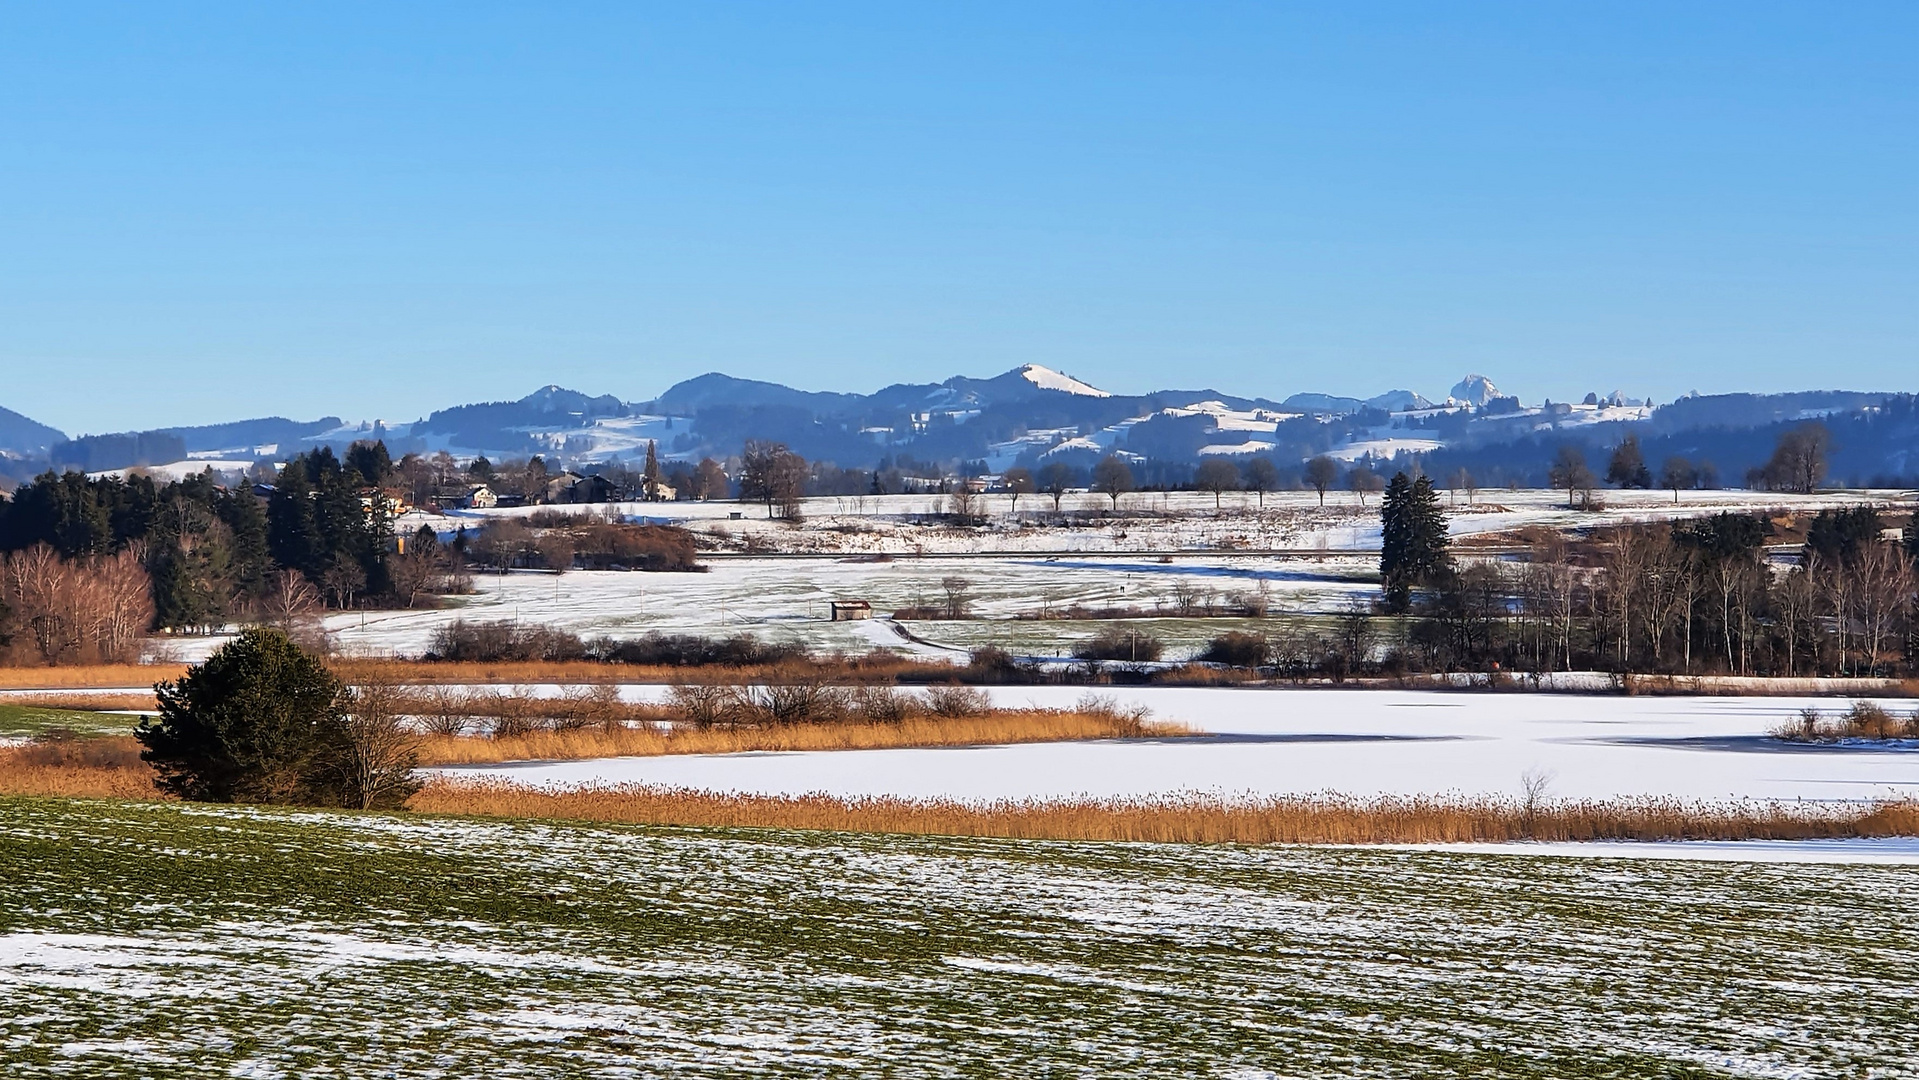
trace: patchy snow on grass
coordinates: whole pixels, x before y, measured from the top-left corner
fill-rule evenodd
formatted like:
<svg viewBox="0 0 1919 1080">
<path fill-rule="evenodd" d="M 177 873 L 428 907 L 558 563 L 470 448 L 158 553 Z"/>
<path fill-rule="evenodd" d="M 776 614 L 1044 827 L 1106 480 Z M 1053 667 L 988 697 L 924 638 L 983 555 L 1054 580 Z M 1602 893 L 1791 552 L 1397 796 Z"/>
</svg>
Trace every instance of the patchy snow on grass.
<svg viewBox="0 0 1919 1080">
<path fill-rule="evenodd" d="M 1907 910 L 1918 871 L 1903 866 L 1730 864 L 1704 860 L 1531 858 L 1458 850 L 1104 844 L 473 821 L 244 808 L 19 801 L 0 817 L 0 1056 L 20 1076 L 536 1076 L 779 1075 L 1209 1077 L 1260 1076 L 1919 1076 L 1911 972 L 1919 937 Z"/>
</svg>

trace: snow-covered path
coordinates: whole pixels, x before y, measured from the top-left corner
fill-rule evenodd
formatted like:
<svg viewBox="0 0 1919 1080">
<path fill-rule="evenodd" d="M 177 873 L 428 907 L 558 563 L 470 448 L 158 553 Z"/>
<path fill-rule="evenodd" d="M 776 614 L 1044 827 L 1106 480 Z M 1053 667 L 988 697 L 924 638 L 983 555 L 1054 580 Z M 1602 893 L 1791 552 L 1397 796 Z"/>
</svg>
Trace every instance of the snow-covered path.
<svg viewBox="0 0 1919 1080">
<path fill-rule="evenodd" d="M 1204 737 L 967 748 L 630 758 L 451 770 L 563 786 L 632 782 L 758 793 L 949 797 L 970 800 L 1080 796 L 1118 797 L 1170 793 L 1518 794 L 1527 772 L 1550 774 L 1553 797 L 1675 796 L 1690 799 L 1868 800 L 1919 795 L 1919 749 L 1794 746 L 1766 738 L 1769 731 L 1808 705 L 1831 711 L 1844 701 L 1782 698 L 1676 698 L 1357 691 L 1142 688 L 1109 692 L 1208 733 Z M 1084 689 L 1067 687 L 1005 687 L 992 690 L 1000 705 L 1068 706 Z M 1910 711 L 1912 703 L 1886 702 L 1898 712 Z"/>
</svg>

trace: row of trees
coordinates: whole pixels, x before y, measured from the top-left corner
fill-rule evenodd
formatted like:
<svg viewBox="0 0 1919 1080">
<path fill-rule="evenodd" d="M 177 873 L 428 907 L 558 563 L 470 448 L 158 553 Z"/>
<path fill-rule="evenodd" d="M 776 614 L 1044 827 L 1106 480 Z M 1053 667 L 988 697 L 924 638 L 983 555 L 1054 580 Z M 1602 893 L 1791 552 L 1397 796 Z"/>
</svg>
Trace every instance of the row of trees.
<svg viewBox="0 0 1919 1080">
<path fill-rule="evenodd" d="M 415 604 L 427 593 L 459 587 L 459 561 L 428 532 L 396 543 L 386 488 L 402 472 L 379 443 L 356 444 L 342 460 L 325 448 L 297 457 L 278 472 L 264 501 L 250 484 L 226 489 L 205 473 L 160 486 L 147 476 L 89 478 L 79 473 L 43 474 L 0 502 L 0 552 L 6 555 L 10 587 L 0 601 L 0 653 L 15 662 L 61 663 L 126 656 L 149 629 L 191 631 L 217 627 L 242 617 L 285 621 L 288 611 L 303 611 L 323 601 L 342 608 L 364 603 Z M 134 618 L 132 636 L 74 628 L 101 624 L 87 596 L 112 596 L 113 627 Z"/>
<path fill-rule="evenodd" d="M 1812 523 L 1800 562 L 1780 573 L 1764 554 L 1770 524 L 1762 517 L 1730 513 L 1675 523 L 1620 528 L 1578 547 L 1555 535 L 1539 539 L 1524 564 L 1489 562 L 1433 572 L 1413 609 L 1407 663 L 1424 669 L 1549 671 L 1592 668 L 1629 672 L 1858 676 L 1912 672 L 1919 625 L 1915 618 L 1919 540 L 1902 545 L 1882 539 L 1879 514 L 1870 508 L 1822 512 Z"/>
<path fill-rule="evenodd" d="M 149 577 L 137 546 L 112 554 L 65 559 L 50 544 L 40 543 L 22 551 L 0 554 L 0 659 L 12 664 L 127 663 L 138 660 L 141 642 L 154 619 Z"/>
</svg>

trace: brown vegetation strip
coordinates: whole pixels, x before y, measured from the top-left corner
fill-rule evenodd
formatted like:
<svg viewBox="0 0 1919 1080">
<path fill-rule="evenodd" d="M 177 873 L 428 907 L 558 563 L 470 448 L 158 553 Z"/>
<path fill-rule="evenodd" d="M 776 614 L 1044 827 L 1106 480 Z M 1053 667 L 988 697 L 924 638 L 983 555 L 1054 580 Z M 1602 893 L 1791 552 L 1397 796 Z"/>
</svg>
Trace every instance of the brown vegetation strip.
<svg viewBox="0 0 1919 1080">
<path fill-rule="evenodd" d="M 753 751 L 806 751 L 990 745 L 1128 737 L 1175 737 L 1195 734 L 1190 728 L 1173 723 L 1139 722 L 1128 717 L 1047 710 L 1015 710 L 974 717 L 909 719 L 893 723 L 818 723 L 769 727 L 708 729 L 644 727 L 584 728 L 569 730 L 539 730 L 503 737 L 428 736 L 422 741 L 420 760 L 427 765 L 473 764 L 533 760 L 575 760 L 605 757 L 735 753 Z"/>
<path fill-rule="evenodd" d="M 87 798 L 159 799 L 152 768 L 139 759 L 140 745 L 135 739 L 125 736 L 33 742 L 19 745 L 0 746 L 0 795 L 20 795 Z"/>
<path fill-rule="evenodd" d="M 0 667 L 0 689 L 34 689 L 117 688 L 146 687 L 160 681 L 180 678 L 186 671 L 185 664 L 156 664 L 152 665 L 113 664 L 48 667 Z"/>
<path fill-rule="evenodd" d="M 1496 798 L 1356 798 L 1328 795 L 1241 799 L 1183 796 L 1112 800 L 1004 801 L 986 804 L 889 798 L 773 797 L 628 786 L 555 791 L 506 782 L 433 779 L 408 804 L 416 812 L 510 818 L 560 819 L 676 826 L 780 828 L 856 832 L 1068 840 L 1209 843 L 1438 843 L 1514 841 L 1830 839 L 1919 835 L 1919 802 L 1893 802 L 1855 809 L 1826 809 L 1804 804 L 1700 803 L 1658 799 L 1556 803 L 1535 807 Z M 0 748 L 0 795 L 158 800 L 151 768 L 139 761 L 136 740 L 119 737 L 45 742 Z"/>
<path fill-rule="evenodd" d="M 977 805 L 948 800 L 740 795 L 631 785 L 562 791 L 499 782 L 436 779 L 408 803 L 419 812 L 514 818 L 565 819 L 675 826 L 779 828 L 855 832 L 1067 840 L 1203 843 L 1443 843 L 1516 841 L 1823 839 L 1919 835 L 1919 804 L 1899 801 L 1851 811 L 1826 811 L 1797 804 L 1707 804 L 1659 799 L 1565 803 L 1533 808 L 1504 799 L 1354 798 L 1338 796 L 1292 796 L 1239 800 L 1187 795 L 1115 800 L 1005 801 Z"/>
<path fill-rule="evenodd" d="M 105 693 L 80 693 L 36 692 L 0 696 L 0 704 L 23 707 L 85 712 L 120 711 L 154 711 L 157 707 L 155 695 L 150 692 Z"/>
</svg>

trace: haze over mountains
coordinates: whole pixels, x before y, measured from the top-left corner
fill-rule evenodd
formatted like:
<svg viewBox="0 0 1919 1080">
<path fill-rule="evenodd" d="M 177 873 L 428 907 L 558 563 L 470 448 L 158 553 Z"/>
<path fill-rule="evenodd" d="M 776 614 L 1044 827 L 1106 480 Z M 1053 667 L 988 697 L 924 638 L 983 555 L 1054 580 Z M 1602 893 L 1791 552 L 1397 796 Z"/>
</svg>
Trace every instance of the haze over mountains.
<svg viewBox="0 0 1919 1080">
<path fill-rule="evenodd" d="M 1504 393 L 1485 375 L 1469 374 L 1438 399 L 1400 388 L 1364 398 L 1302 391 L 1278 400 L 1203 388 L 1118 396 L 1063 372 L 1028 364 L 988 379 L 956 376 L 939 383 L 892 385 L 868 394 L 822 392 L 710 373 L 679 382 L 651 401 L 635 402 L 548 385 L 518 400 L 450 406 L 412 422 L 268 419 L 75 437 L 0 408 L 0 470 L 17 480 L 51 467 L 97 472 L 150 466 L 175 475 L 209 466 L 235 470 L 325 444 L 341 449 L 360 439 L 383 438 L 393 454 L 438 452 L 503 459 L 539 454 L 577 468 L 640 457 L 650 441 L 667 457 L 727 459 L 749 439 L 780 440 L 808 458 L 858 469 L 911 466 L 981 473 L 1058 460 L 1083 467 L 1110 453 L 1126 458 L 1147 483 L 1177 484 L 1201 459 L 1269 456 L 1287 470 L 1317 453 L 1375 466 L 1414 454 L 1429 471 L 1469 467 L 1484 483 L 1541 484 L 1547 464 L 1562 442 L 1601 451 L 1632 431 L 1646 444 L 1649 459 L 1668 453 L 1712 461 L 1729 481 L 1763 459 L 1780 430 L 1816 419 L 1835 430 L 1834 477 L 1903 486 L 1919 468 L 1919 441 L 1912 396 L 1888 392 L 1812 391 L 1791 394 L 1691 396 L 1657 407 L 1615 391 L 1570 403 L 1528 402 Z"/>
</svg>

